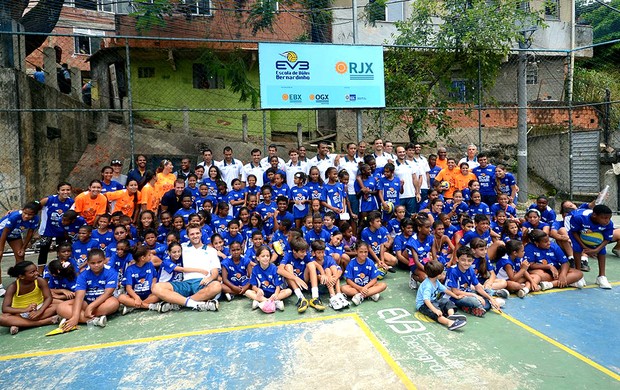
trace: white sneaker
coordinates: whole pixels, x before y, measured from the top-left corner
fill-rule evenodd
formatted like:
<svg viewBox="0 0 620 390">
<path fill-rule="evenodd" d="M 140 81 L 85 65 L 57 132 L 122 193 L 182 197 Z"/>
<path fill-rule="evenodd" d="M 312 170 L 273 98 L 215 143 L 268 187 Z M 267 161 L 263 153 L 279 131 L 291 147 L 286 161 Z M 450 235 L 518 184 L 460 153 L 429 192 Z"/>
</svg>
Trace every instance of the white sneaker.
<svg viewBox="0 0 620 390">
<path fill-rule="evenodd" d="M 123 316 L 133 311 L 134 311 L 135 308 L 134 307 L 130 307 L 123 305 L 122 306 L 121 315 L 123 315 Z"/>
<path fill-rule="evenodd" d="M 283 301 L 279 300 L 276 300 L 275 302 L 275 306 L 277 310 L 284 311 L 284 305 Z"/>
<path fill-rule="evenodd" d="M 524 298 L 529 292 L 529 288 L 525 287 L 523 287 L 517 292 L 517 296 L 520 298 Z"/>
<path fill-rule="evenodd" d="M 571 287 L 577 288 L 580 289 L 586 286 L 587 284 L 584 278 L 583 277 L 578 281 L 569 285 Z"/>
<path fill-rule="evenodd" d="M 419 285 L 417 281 L 415 279 L 411 278 L 409 280 L 409 287 L 412 291 L 413 290 L 417 289 Z"/>
<path fill-rule="evenodd" d="M 91 320 L 93 325 L 95 326 L 102 327 L 102 328 L 106 326 L 107 322 L 107 317 L 104 315 L 105 316 L 95 317 Z"/>
<path fill-rule="evenodd" d="M 372 295 L 370 298 L 375 302 L 377 302 L 380 298 L 380 293 L 375 293 L 377 294 Z"/>
<path fill-rule="evenodd" d="M 160 303 L 158 310 L 159 313 L 165 313 L 173 310 L 176 311 L 180 310 L 180 306 L 178 304 L 174 304 L 166 302 L 162 302 L 164 303 Z"/>
<path fill-rule="evenodd" d="M 607 278 L 605 277 L 607 276 L 598 276 L 596 280 L 596 283 L 600 288 L 605 289 L 611 289 L 612 287 Z"/>
<path fill-rule="evenodd" d="M 234 296 L 233 295 L 229 293 L 225 293 L 225 297 L 228 302 L 229 300 L 229 302 L 233 300 Z"/>
<path fill-rule="evenodd" d="M 494 298 L 497 303 L 500 307 L 504 307 L 506 302 L 505 299 L 497 297 L 495 298 Z"/>
<path fill-rule="evenodd" d="M 343 308 L 341 300 L 336 296 L 332 296 L 331 298 L 330 296 L 329 305 L 335 310 L 339 310 Z"/>
<path fill-rule="evenodd" d="M 360 305 L 364 300 L 364 298 L 361 293 L 356 293 L 352 298 L 353 303 L 356 305 Z"/>
<path fill-rule="evenodd" d="M 199 302 L 196 308 L 196 310 L 201 311 L 217 311 L 219 308 L 219 302 L 215 300 L 208 300 L 210 301 L 203 302 Z"/>
<path fill-rule="evenodd" d="M 4 284 L 0 284 L 0 297 L 3 297 L 6 293 L 6 291 L 3 285 Z"/>
<path fill-rule="evenodd" d="M 540 287 L 542 291 L 545 291 L 553 288 L 553 284 L 550 282 L 545 281 L 541 281 L 539 284 Z"/>
<path fill-rule="evenodd" d="M 252 303 L 252 310 L 256 310 L 259 306 L 259 301 L 255 300 L 253 300 Z"/>
<path fill-rule="evenodd" d="M 350 303 L 347 299 L 345 295 L 341 293 L 340 293 L 335 296 L 340 300 L 341 304 L 342 302 L 342 307 L 344 308 L 349 306 L 350 304 Z"/>
</svg>

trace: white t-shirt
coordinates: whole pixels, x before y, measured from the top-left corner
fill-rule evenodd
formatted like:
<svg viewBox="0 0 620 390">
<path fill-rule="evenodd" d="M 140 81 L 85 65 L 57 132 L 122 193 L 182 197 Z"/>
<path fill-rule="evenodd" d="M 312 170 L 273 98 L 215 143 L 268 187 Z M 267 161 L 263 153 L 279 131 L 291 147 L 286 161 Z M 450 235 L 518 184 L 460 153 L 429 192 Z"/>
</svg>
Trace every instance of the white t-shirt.
<svg viewBox="0 0 620 390">
<path fill-rule="evenodd" d="M 383 168 L 389 161 L 387 160 L 392 160 L 395 164 L 396 160 L 391 154 L 383 152 L 382 155 L 378 155 L 375 153 L 371 154 L 375 159 L 377 169 L 378 168 Z"/>
<path fill-rule="evenodd" d="M 416 164 L 418 168 L 418 173 L 422 178 L 421 185 L 420 189 L 429 189 L 429 184 L 427 180 L 427 173 L 430 172 L 430 167 L 428 163 L 427 159 L 422 156 L 419 157 L 412 160 L 408 160 L 408 162 Z"/>
<path fill-rule="evenodd" d="M 260 163 L 263 168 L 264 171 L 270 168 L 271 166 L 269 162 L 270 161 L 270 157 L 268 156 L 262 159 L 261 159 Z M 285 171 L 285 162 L 282 158 L 278 157 L 278 161 L 279 161 L 278 165 L 278 169 Z"/>
<path fill-rule="evenodd" d="M 301 172 L 307 175 L 309 169 L 308 165 L 304 162 L 298 161 L 297 165 L 295 165 L 291 162 L 287 162 L 285 168 L 287 184 L 291 188 L 295 186 L 294 181 L 294 177 L 296 173 Z"/>
<path fill-rule="evenodd" d="M 402 163 L 398 161 L 394 161 L 395 169 L 395 175 L 404 182 L 403 188 L 403 192 L 400 196 L 401 199 L 413 198 L 416 194 L 415 187 L 413 181 L 413 174 L 419 175 L 417 167 L 412 165 L 406 160 Z"/>
<path fill-rule="evenodd" d="M 227 185 L 229 190 L 232 189 L 231 183 L 233 179 L 240 177 L 241 171 L 243 167 L 243 163 L 239 160 L 233 158 L 232 162 L 227 164 L 226 159 L 215 163 L 218 168 L 220 169 L 223 181 L 225 181 Z"/>
<path fill-rule="evenodd" d="M 202 247 L 196 248 L 190 243 L 186 245 L 184 244 L 182 248 L 183 266 L 189 268 L 197 268 L 207 270 L 210 272 L 213 268 L 221 269 L 221 266 L 217 252 L 214 248 L 204 245 Z M 184 280 L 197 279 L 202 279 L 207 276 L 211 276 L 212 275 L 207 275 L 197 272 L 184 272 Z"/>
<path fill-rule="evenodd" d="M 465 157 L 458 161 L 458 163 L 457 166 L 460 167 L 460 164 L 464 162 L 468 163 L 470 172 L 475 168 L 479 166 L 480 165 L 477 161 L 477 157 L 474 157 L 474 160 L 470 160 L 466 157 Z"/>
<path fill-rule="evenodd" d="M 317 166 L 320 172 L 320 176 L 323 181 L 326 181 L 325 174 L 326 170 L 331 167 L 335 167 L 334 161 L 338 154 L 329 154 L 324 158 L 320 158 L 319 155 L 312 158 L 308 163 L 309 169 L 313 166 Z"/>
<path fill-rule="evenodd" d="M 347 190 L 348 195 L 355 195 L 355 190 L 354 185 L 358 172 L 359 166 L 359 162 L 362 161 L 361 159 L 356 157 L 352 160 L 349 160 L 349 157 L 345 155 L 340 158 L 339 162 L 339 166 L 337 167 L 338 171 L 346 170 L 349 174 L 349 180 Z"/>
<path fill-rule="evenodd" d="M 263 184 L 263 174 L 265 170 L 260 164 L 255 166 L 253 162 L 251 162 L 243 166 L 241 170 L 241 180 L 247 184 L 247 177 L 250 175 L 255 175 L 257 180 L 255 184 L 260 188 Z"/>
</svg>

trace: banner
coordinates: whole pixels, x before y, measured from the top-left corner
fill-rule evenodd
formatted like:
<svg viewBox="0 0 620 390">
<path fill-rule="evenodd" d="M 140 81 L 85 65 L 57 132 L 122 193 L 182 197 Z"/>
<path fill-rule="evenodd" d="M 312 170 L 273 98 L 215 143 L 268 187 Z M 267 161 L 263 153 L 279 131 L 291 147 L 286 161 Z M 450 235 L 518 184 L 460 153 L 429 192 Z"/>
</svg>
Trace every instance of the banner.
<svg viewBox="0 0 620 390">
<path fill-rule="evenodd" d="M 261 109 L 310 109 L 343 108 L 385 108 L 384 72 L 383 65 L 383 50 L 381 46 L 328 45 L 259 43 L 259 60 Z"/>
</svg>

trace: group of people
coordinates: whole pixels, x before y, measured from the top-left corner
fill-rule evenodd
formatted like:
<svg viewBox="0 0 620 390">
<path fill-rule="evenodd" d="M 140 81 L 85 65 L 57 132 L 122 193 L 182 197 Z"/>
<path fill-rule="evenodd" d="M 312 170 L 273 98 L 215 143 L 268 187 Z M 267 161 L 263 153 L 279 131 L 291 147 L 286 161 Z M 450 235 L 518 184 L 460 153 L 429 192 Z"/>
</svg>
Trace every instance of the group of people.
<svg viewBox="0 0 620 390">
<path fill-rule="evenodd" d="M 138 309 L 166 312 L 186 307 L 202 311 L 218 311 L 221 301 L 248 297 L 248 306 L 269 313 L 284 309 L 284 300 L 295 294 L 297 311 L 341 309 L 370 299 L 377 302 L 388 285 L 381 280 L 400 269 L 409 270 L 409 287 L 416 290 L 416 309 L 454 331 L 466 324 L 466 318 L 456 310 L 482 317 L 492 307 L 499 310 L 511 292 L 523 298 L 532 290 L 586 286 L 582 273 L 589 270 L 588 257 L 597 257 L 600 268 L 596 283 L 606 289 L 611 287 L 605 276 L 606 244 L 615 241 L 614 254 L 619 254 L 620 233 L 614 231 L 609 207 L 592 202 L 578 207 L 568 201 L 561 204 L 561 220 L 542 195 L 522 218 L 515 212 L 519 186 L 504 165 L 494 165 L 471 144 L 462 160 L 449 157 L 444 147 L 424 158 L 420 144 L 396 146 L 377 138 L 369 151 L 365 142 L 347 144 L 343 154 L 332 153 L 329 143 L 320 142 L 316 156 L 308 159 L 304 146 L 288 151 L 288 162 L 278 155 L 277 145 L 270 145 L 267 158 L 256 148 L 246 164 L 235 158 L 231 147 L 224 148 L 222 161 L 215 161 L 211 150 L 202 151 L 202 161 L 193 168 L 190 158 L 184 158 L 176 171 L 171 160 L 162 160 L 156 173 L 146 169 L 147 156 L 137 155 L 134 168 L 125 175 L 121 159 L 101 168 L 101 179 L 91 180 L 87 190 L 72 198 L 72 185 L 61 181 L 56 193 L 11 212 L 0 220 L 0 259 L 8 242 L 17 262 L 7 273 L 17 280 L 5 289 L 0 281 L 0 296 L 5 294 L 0 321 L 13 334 L 25 328 L 60 322 L 62 331 L 74 330 L 79 322 L 105 327 L 108 315 L 118 312 L 123 315 Z M 24 253 L 37 229 L 40 237 L 38 265 L 24 260 Z M 48 263 L 48 255 L 54 240 L 58 258 Z M 320 296 L 329 297 L 327 306 Z"/>
</svg>

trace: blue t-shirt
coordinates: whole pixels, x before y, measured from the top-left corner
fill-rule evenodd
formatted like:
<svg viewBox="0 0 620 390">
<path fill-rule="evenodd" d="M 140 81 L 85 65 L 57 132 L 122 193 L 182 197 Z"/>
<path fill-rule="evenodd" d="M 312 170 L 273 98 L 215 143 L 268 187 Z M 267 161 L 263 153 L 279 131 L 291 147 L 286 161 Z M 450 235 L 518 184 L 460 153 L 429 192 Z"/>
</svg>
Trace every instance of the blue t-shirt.
<svg viewBox="0 0 620 390">
<path fill-rule="evenodd" d="M 460 239 L 459 244 L 462 245 L 469 245 L 472 239 L 477 237 L 483 239 L 489 246 L 492 242 L 492 240 L 490 234 L 490 230 L 487 230 L 481 234 L 480 234 L 474 229 L 464 234 L 464 236 Z"/>
<path fill-rule="evenodd" d="M 296 258 L 292 253 L 286 253 L 283 258 L 280 264 L 288 265 L 288 264 L 292 265 L 294 274 L 303 280 L 305 271 L 307 264 L 314 261 L 308 253 L 304 258 L 300 259 Z"/>
<path fill-rule="evenodd" d="M 542 221 L 551 225 L 552 223 L 556 221 L 557 217 L 556 213 L 551 207 L 547 206 L 545 210 L 541 211 L 538 209 L 536 204 L 531 204 L 528 210 L 535 209 L 537 209 L 541 214 L 541 221 Z"/>
<path fill-rule="evenodd" d="M 531 264 L 536 263 L 545 265 L 550 264 L 559 269 L 562 265 L 568 261 L 567 257 L 559 246 L 555 242 L 551 242 L 550 249 L 542 249 L 537 247 L 534 243 L 530 243 L 525 246 L 525 253 L 524 258 L 528 260 Z"/>
<path fill-rule="evenodd" d="M 221 264 L 222 269 L 226 268 L 228 275 L 228 280 L 234 285 L 240 287 L 247 285 L 250 281 L 248 274 L 248 268 L 250 264 L 249 259 L 245 258 L 241 258 L 238 263 L 234 262 L 231 257 L 228 257 L 222 261 Z"/>
<path fill-rule="evenodd" d="M 461 202 L 456 206 L 455 213 L 450 218 L 451 224 L 455 226 L 459 226 L 459 215 L 464 213 L 468 213 L 469 207 L 465 202 Z M 450 200 L 447 200 L 444 205 L 444 212 L 449 213 L 453 211 L 454 207 L 454 202 Z"/>
<path fill-rule="evenodd" d="M 474 258 L 474 261 L 472 265 L 472 268 L 474 268 L 475 273 L 480 282 L 484 284 L 485 281 L 490 277 L 490 273 L 495 271 L 494 267 L 491 263 L 489 258 L 487 254 L 484 260 L 480 258 Z M 482 261 L 485 261 L 488 274 L 484 275 L 480 275 L 480 266 Z"/>
<path fill-rule="evenodd" d="M 104 194 L 108 192 L 111 192 L 124 189 L 125 187 L 121 184 L 113 180 L 111 180 L 110 184 L 105 184 L 102 180 L 101 183 L 102 187 L 101 194 Z"/>
<path fill-rule="evenodd" d="M 498 211 L 501 210 L 505 211 L 507 217 L 511 217 L 516 218 L 517 214 L 516 210 L 513 206 L 507 205 L 506 209 L 502 209 L 498 202 L 492 205 L 490 209 L 493 220 L 497 214 Z"/>
<path fill-rule="evenodd" d="M 183 262 L 181 257 L 178 262 L 174 262 L 173 260 L 167 257 L 161 261 L 163 262 L 161 263 L 158 280 L 160 282 L 183 281 L 183 272 L 174 270 L 178 267 L 183 267 Z"/>
<path fill-rule="evenodd" d="M 151 289 L 157 276 L 157 272 L 154 266 L 151 262 L 147 262 L 141 267 L 136 264 L 130 265 L 125 271 L 122 283 L 125 286 L 131 286 L 136 294 L 142 299 L 147 298 L 151 293 Z"/>
<path fill-rule="evenodd" d="M 320 200 L 326 203 L 335 208 L 339 209 L 343 209 L 343 202 L 347 197 L 346 191 L 344 190 L 344 186 L 340 183 L 330 184 L 326 183 L 323 187 L 321 194 Z"/>
<path fill-rule="evenodd" d="M 237 201 L 245 199 L 245 192 L 242 188 L 241 190 L 233 190 L 228 193 L 226 200 L 226 202 L 230 204 L 231 201 Z M 241 205 L 234 205 L 236 206 L 232 206 L 232 214 L 233 216 L 237 216 L 240 208 L 243 206 Z"/>
<path fill-rule="evenodd" d="M 368 227 L 364 228 L 361 235 L 361 240 L 365 242 L 370 246 L 372 251 L 378 256 L 380 253 L 380 246 L 384 243 L 388 241 L 388 230 L 382 226 L 374 232 Z"/>
<path fill-rule="evenodd" d="M 92 249 L 99 248 L 99 243 L 91 238 L 90 240 L 85 243 L 80 241 L 75 241 L 72 245 L 72 258 L 75 263 L 80 267 L 87 259 L 88 254 Z"/>
<path fill-rule="evenodd" d="M 322 240 L 326 243 L 330 242 L 331 238 L 330 233 L 325 230 L 326 229 L 321 229 L 321 233 L 317 233 L 313 228 L 312 230 L 310 230 L 305 234 L 304 238 L 309 245 L 314 241 L 318 240 Z"/>
<path fill-rule="evenodd" d="M 353 281 L 356 285 L 361 286 L 365 286 L 372 280 L 378 277 L 380 273 L 379 272 L 374 262 L 368 257 L 362 265 L 358 262 L 357 258 L 353 258 L 349 263 L 344 273 L 345 278 Z"/>
<path fill-rule="evenodd" d="M 457 264 L 447 269 L 446 280 L 446 287 L 451 288 L 456 288 L 459 290 L 466 292 L 475 292 L 475 287 L 480 283 L 477 277 L 476 278 L 474 267 L 470 267 L 465 271 L 461 271 Z"/>
<path fill-rule="evenodd" d="M 85 301 L 90 304 L 100 296 L 104 294 L 106 289 L 110 288 L 115 289 L 118 283 L 118 276 L 115 270 L 106 265 L 97 276 L 89 267 L 77 277 L 76 287 L 75 291 L 85 291 Z"/>
<path fill-rule="evenodd" d="M 41 224 L 39 232 L 42 236 L 53 237 L 59 237 L 64 236 L 64 230 L 61 224 L 62 217 L 65 212 L 70 209 L 74 202 L 73 198 L 68 198 L 63 201 L 60 200 L 58 195 L 52 195 L 47 198 L 47 202 L 41 212 Z"/>
<path fill-rule="evenodd" d="M 232 236 L 229 232 L 225 232 L 221 234 L 223 239 L 226 246 L 230 246 L 231 243 L 236 242 L 240 243 L 243 249 L 244 236 L 240 233 L 238 233 L 234 236 Z"/>
<path fill-rule="evenodd" d="M 113 253 L 110 257 L 108 264 L 111 268 L 115 269 L 119 274 L 119 275 L 123 275 L 126 269 L 128 264 L 133 260 L 133 256 L 129 253 L 126 253 L 123 257 L 119 257 L 117 253 Z"/>
<path fill-rule="evenodd" d="M 405 237 L 403 233 L 401 231 L 401 233 L 397 235 L 394 237 L 393 250 L 394 252 L 401 251 L 405 249 L 406 249 L 406 245 L 407 241 L 413 236 Z"/>
<path fill-rule="evenodd" d="M 308 182 L 305 186 L 305 187 L 308 191 L 311 200 L 312 199 L 321 199 L 322 187 L 321 183 L 315 182 Z"/>
<path fill-rule="evenodd" d="M 432 259 L 432 248 L 434 241 L 434 235 L 428 235 L 423 241 L 419 240 L 417 234 L 413 234 L 405 244 L 406 247 L 416 253 L 417 256 L 420 263 L 425 264 Z M 411 258 L 409 266 L 414 266 L 415 264 Z"/>
<path fill-rule="evenodd" d="M 272 216 L 268 218 L 266 216 L 269 214 L 273 214 L 277 208 L 276 202 L 272 201 L 271 200 L 270 204 L 266 204 L 262 202 L 257 205 L 256 210 L 261 216 L 263 220 L 263 226 L 264 230 L 269 232 L 269 235 L 273 233 L 274 225 L 273 218 Z"/>
<path fill-rule="evenodd" d="M 290 188 L 289 188 L 288 184 L 284 183 L 283 182 L 281 186 L 282 187 L 272 186 L 272 196 L 275 200 L 278 196 L 283 196 L 287 198 L 289 197 Z"/>
<path fill-rule="evenodd" d="M 499 279 L 505 280 L 509 279 L 508 275 L 506 271 L 506 267 L 508 266 L 512 267 L 514 274 L 520 271 L 522 260 L 523 262 L 524 258 L 515 258 L 514 261 L 510 259 L 508 255 L 505 255 L 497 261 L 495 265 L 496 274 Z"/>
<path fill-rule="evenodd" d="M 577 232 L 584 236 L 590 235 L 593 237 L 599 235 L 601 237 L 594 237 L 603 240 L 612 241 L 614 226 L 612 221 L 610 220 L 609 224 L 605 225 L 605 226 L 594 223 L 590 217 L 593 212 L 591 209 L 578 209 L 570 213 L 567 219 L 568 231 L 571 233 Z"/>
<path fill-rule="evenodd" d="M 114 238 L 113 231 L 109 229 L 105 233 L 101 233 L 97 230 L 93 230 L 92 233 L 91 238 L 99 243 L 99 249 L 104 250 L 105 252 L 106 247 L 113 242 Z"/>
<path fill-rule="evenodd" d="M 396 236 L 402 232 L 401 226 L 401 222 L 403 222 L 395 218 L 393 218 L 388 221 L 387 226 L 388 231 L 391 236 Z"/>
<path fill-rule="evenodd" d="M 232 221 L 234 217 L 227 215 L 223 217 L 222 217 L 218 215 L 213 215 L 212 217 L 211 224 L 214 233 L 219 233 L 221 234 L 225 232 L 228 232 L 228 223 Z"/>
<path fill-rule="evenodd" d="M 394 176 L 391 181 L 385 177 L 380 177 L 377 187 L 377 191 L 382 191 L 383 197 L 386 202 L 391 202 L 395 205 L 398 205 L 400 200 L 400 195 L 401 185 L 400 178 Z"/>
<path fill-rule="evenodd" d="M 473 219 L 477 214 L 490 215 L 491 215 L 491 212 L 489 207 L 486 203 L 482 202 L 481 203 L 477 205 L 471 204 L 467 210 L 467 214 Z"/>
<path fill-rule="evenodd" d="M 307 202 L 310 198 L 310 194 L 308 188 L 304 187 L 295 186 L 290 189 L 288 198 L 293 202 L 298 201 Z M 309 208 L 308 203 L 303 203 L 298 205 L 294 203 L 292 207 L 294 219 L 300 219 L 307 215 Z"/>
<path fill-rule="evenodd" d="M 438 175 L 442 168 L 436 165 L 435 167 L 431 168 L 430 167 L 429 173 L 430 183 L 434 183 L 436 176 Z"/>
<path fill-rule="evenodd" d="M 500 192 L 509 196 L 511 195 L 512 191 L 511 186 L 516 185 L 516 181 L 513 174 L 507 172 L 504 177 L 504 178 L 499 179 L 499 188 Z"/>
<path fill-rule="evenodd" d="M 0 219 L 0 234 L 4 229 L 8 229 L 9 231 L 7 239 L 22 239 L 22 233 L 29 229 L 35 230 L 38 228 L 40 219 L 38 215 L 35 215 L 34 218 L 28 221 L 24 221 L 22 218 L 22 210 L 18 210 L 12 212 Z"/>
<path fill-rule="evenodd" d="M 379 209 L 378 203 L 377 196 L 369 193 L 365 194 L 361 192 L 362 188 L 356 179 L 354 185 L 356 194 L 360 194 L 359 199 L 359 208 L 360 212 L 367 212 Z M 371 176 L 363 180 L 363 185 L 371 191 L 377 190 L 377 182 L 373 176 Z"/>
<path fill-rule="evenodd" d="M 472 171 L 480 184 L 480 191 L 481 195 L 486 196 L 495 196 L 495 171 L 496 167 L 490 164 L 483 168 L 479 166 L 473 169 Z"/>
<path fill-rule="evenodd" d="M 179 216 L 183 218 L 185 224 L 187 225 L 189 220 L 189 215 L 190 215 L 196 212 L 194 208 L 189 208 L 187 209 L 181 208 L 175 212 L 173 216 L 173 218 Z"/>
<path fill-rule="evenodd" d="M 259 288 L 263 290 L 265 297 L 269 298 L 275 291 L 277 287 L 281 287 L 283 283 L 281 276 L 277 272 L 277 268 L 274 264 L 270 263 L 266 269 L 263 269 L 260 264 L 253 267 L 251 276 L 250 280 L 250 284 Z"/>
<path fill-rule="evenodd" d="M 439 280 L 436 280 L 434 284 L 431 280 L 427 278 L 419 285 L 416 296 L 416 309 L 418 310 L 425 305 L 424 301 L 429 300 L 434 303 L 437 303 L 441 298 L 447 289 Z"/>
</svg>

